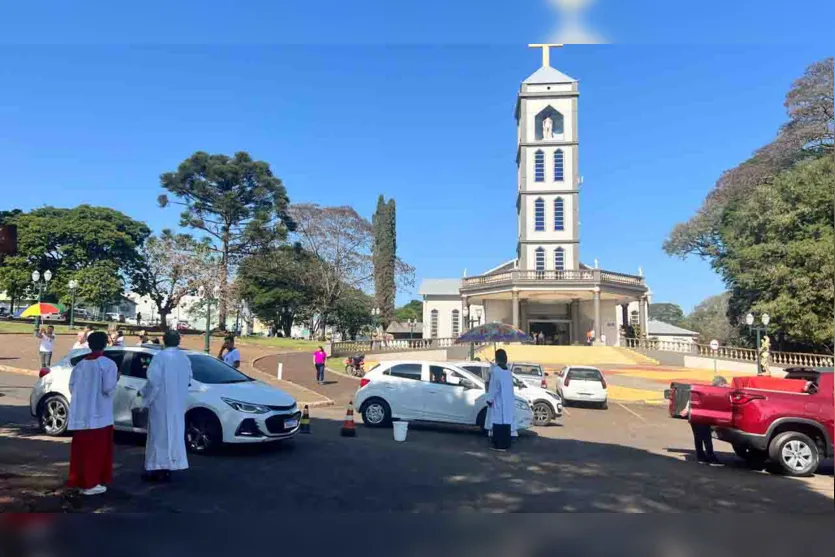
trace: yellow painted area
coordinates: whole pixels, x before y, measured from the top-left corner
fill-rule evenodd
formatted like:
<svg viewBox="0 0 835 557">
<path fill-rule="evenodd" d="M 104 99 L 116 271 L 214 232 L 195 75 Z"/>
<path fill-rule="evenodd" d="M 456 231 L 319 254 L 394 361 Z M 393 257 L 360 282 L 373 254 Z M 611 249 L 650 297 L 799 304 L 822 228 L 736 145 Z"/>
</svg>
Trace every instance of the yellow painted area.
<svg viewBox="0 0 835 557">
<path fill-rule="evenodd" d="M 645 365 L 656 362 L 635 352 L 617 347 L 597 346 L 548 346 L 526 345 L 503 345 L 499 344 L 496 348 L 502 348 L 506 351 L 510 362 L 529 362 L 541 364 L 545 366 L 566 365 L 588 365 L 592 366 L 611 365 Z M 494 354 L 492 345 L 480 348 L 479 355 L 482 359 L 492 359 Z"/>
<path fill-rule="evenodd" d="M 664 403 L 665 400 L 662 392 L 640 389 L 619 386 L 608 384 L 607 389 L 609 399 L 614 401 L 631 402 Z"/>
<path fill-rule="evenodd" d="M 633 359 L 637 364 L 660 365 L 660 362 L 648 356 L 627 348 L 621 347 L 617 347 L 616 349 L 623 352 L 627 353 L 629 357 Z"/>
<path fill-rule="evenodd" d="M 705 370 L 681 368 L 679 371 L 654 371 L 650 369 L 639 369 L 634 369 L 619 371 L 618 375 L 663 381 L 666 382 L 676 379 L 685 379 L 709 382 L 713 379 L 715 375 L 713 370 Z M 731 377 L 746 376 L 751 376 L 745 373 L 719 370 L 718 374 L 727 379 Z"/>
</svg>

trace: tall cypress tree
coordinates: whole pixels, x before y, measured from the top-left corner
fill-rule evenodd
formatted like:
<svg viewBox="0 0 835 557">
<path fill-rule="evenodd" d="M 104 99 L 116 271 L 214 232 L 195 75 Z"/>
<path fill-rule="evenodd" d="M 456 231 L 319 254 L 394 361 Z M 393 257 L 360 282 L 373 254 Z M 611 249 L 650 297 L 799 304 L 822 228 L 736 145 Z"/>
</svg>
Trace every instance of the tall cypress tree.
<svg viewBox="0 0 835 557">
<path fill-rule="evenodd" d="M 396 227 L 396 212 L 395 201 L 391 198 L 387 203 L 381 194 L 378 199 L 377 207 L 372 220 L 374 236 L 373 256 L 375 287 L 375 302 L 381 311 L 381 318 L 384 328 L 388 326 L 394 318 L 395 294 Z"/>
</svg>

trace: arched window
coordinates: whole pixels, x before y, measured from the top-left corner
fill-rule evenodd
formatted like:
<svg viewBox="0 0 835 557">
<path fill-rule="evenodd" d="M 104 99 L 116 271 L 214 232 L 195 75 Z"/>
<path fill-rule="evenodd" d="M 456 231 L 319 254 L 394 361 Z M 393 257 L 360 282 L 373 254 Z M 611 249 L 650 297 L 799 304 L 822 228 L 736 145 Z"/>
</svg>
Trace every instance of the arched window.
<svg viewBox="0 0 835 557">
<path fill-rule="evenodd" d="M 430 334 L 431 338 L 438 338 L 438 309 L 432 309 L 430 315 Z"/>
<path fill-rule="evenodd" d="M 545 251 L 543 247 L 538 247 L 535 252 L 535 267 L 537 271 L 545 271 Z"/>
<path fill-rule="evenodd" d="M 557 197 L 554 202 L 554 231 L 564 231 L 564 201 L 561 197 Z"/>
<path fill-rule="evenodd" d="M 535 229 L 535 231 L 545 231 L 545 206 L 543 198 L 537 198 L 534 203 Z"/>
<path fill-rule="evenodd" d="M 564 154 L 561 149 L 557 149 L 554 154 L 554 181 L 564 181 Z"/>
<path fill-rule="evenodd" d="M 554 253 L 554 258 L 555 270 L 560 271 L 565 270 L 565 254 L 563 248 L 557 247 Z"/>
<path fill-rule="evenodd" d="M 545 158 L 543 150 L 537 150 L 535 153 L 535 169 L 534 167 L 535 181 L 538 182 L 544 182 L 545 172 Z"/>
<path fill-rule="evenodd" d="M 458 337 L 460 333 L 460 329 L 459 310 L 455 308 L 452 312 L 452 324 L 451 328 L 453 337 Z"/>
</svg>

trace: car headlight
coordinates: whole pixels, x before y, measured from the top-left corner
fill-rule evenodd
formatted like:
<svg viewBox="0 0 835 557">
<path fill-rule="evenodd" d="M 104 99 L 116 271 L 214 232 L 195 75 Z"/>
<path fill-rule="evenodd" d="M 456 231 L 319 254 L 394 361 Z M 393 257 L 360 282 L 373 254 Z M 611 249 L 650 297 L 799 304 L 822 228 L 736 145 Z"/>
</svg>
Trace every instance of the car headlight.
<svg viewBox="0 0 835 557">
<path fill-rule="evenodd" d="M 528 402 L 521 400 L 516 400 L 516 408 L 520 410 L 530 410 L 530 405 Z"/>
<path fill-rule="evenodd" d="M 226 398 L 221 399 L 228 405 L 239 412 L 251 414 L 261 414 L 270 412 L 269 408 L 263 405 L 253 404 Z"/>
</svg>

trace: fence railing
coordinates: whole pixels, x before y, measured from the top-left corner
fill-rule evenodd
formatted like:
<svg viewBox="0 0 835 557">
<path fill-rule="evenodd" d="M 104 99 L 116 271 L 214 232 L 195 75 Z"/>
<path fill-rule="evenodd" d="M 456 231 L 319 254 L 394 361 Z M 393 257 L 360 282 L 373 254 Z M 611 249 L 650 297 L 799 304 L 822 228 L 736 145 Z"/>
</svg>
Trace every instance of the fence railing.
<svg viewBox="0 0 835 557">
<path fill-rule="evenodd" d="M 721 346 L 714 352 L 709 345 L 686 342 L 649 339 L 624 339 L 625 346 L 637 350 L 653 350 L 682 353 L 700 356 L 754 363 L 758 361 L 756 349 L 727 346 Z M 835 355 L 770 351 L 769 356 L 769 362 L 777 366 L 787 367 L 796 366 L 819 367 L 831 367 L 835 362 Z"/>
<path fill-rule="evenodd" d="M 428 350 L 448 348 L 455 345 L 456 337 L 445 337 L 443 338 L 411 339 L 379 340 L 361 341 L 349 341 L 333 342 L 331 349 L 331 355 L 336 356 L 350 355 L 357 353 L 367 354 L 406 351 Z"/>
<path fill-rule="evenodd" d="M 506 284 L 540 282 L 572 282 L 605 283 L 633 286 L 645 286 L 644 278 L 640 276 L 629 275 L 596 269 L 588 270 L 514 270 L 492 274 L 463 278 L 463 288 Z"/>
</svg>

